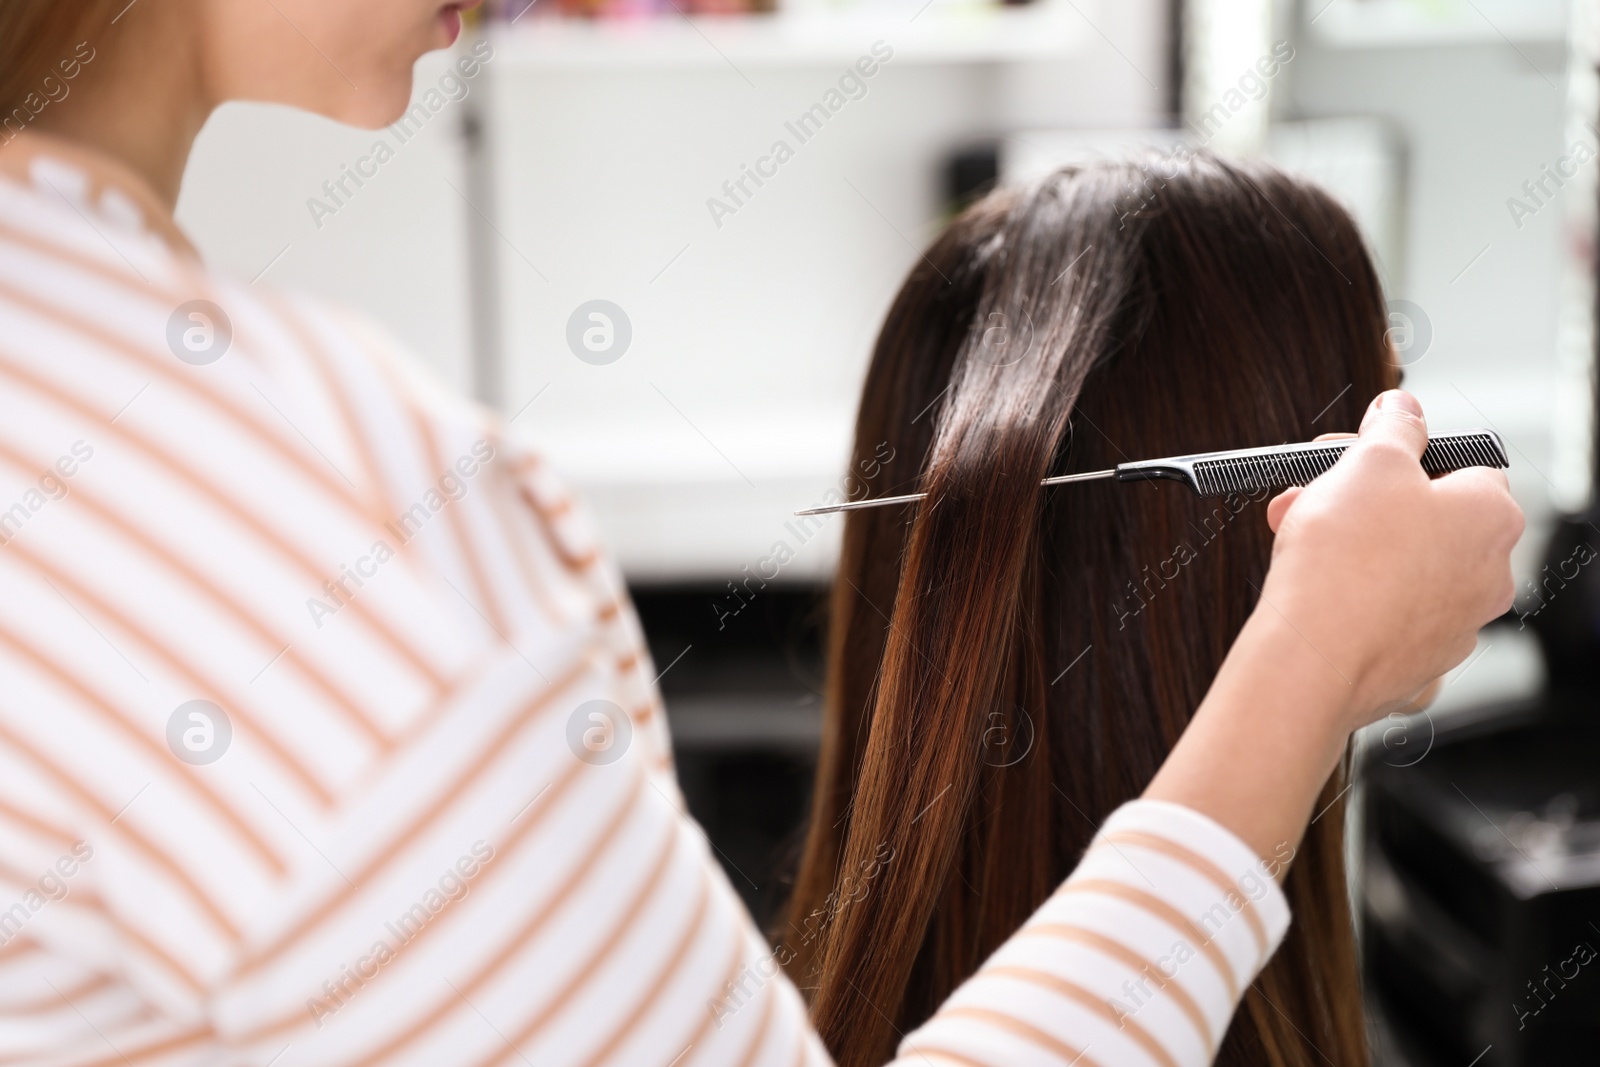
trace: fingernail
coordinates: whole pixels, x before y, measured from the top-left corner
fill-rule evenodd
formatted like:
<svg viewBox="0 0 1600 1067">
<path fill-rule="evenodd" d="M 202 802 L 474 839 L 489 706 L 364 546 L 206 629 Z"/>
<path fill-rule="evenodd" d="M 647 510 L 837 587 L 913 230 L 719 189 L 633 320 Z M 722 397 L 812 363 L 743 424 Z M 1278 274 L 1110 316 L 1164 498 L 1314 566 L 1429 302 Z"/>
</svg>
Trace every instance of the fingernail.
<svg viewBox="0 0 1600 1067">
<path fill-rule="evenodd" d="M 1379 410 L 1388 413 L 1405 413 L 1421 418 L 1423 413 L 1419 403 L 1414 396 L 1402 390 L 1390 390 L 1381 394 L 1377 399 L 1377 406 Z"/>
</svg>

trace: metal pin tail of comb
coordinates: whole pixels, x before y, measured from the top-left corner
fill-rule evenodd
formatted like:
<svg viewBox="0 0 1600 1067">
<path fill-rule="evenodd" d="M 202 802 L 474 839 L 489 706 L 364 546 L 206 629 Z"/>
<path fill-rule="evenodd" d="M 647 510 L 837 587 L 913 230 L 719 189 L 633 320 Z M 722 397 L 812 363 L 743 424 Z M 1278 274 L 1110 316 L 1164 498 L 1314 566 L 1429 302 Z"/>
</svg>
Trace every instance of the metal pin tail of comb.
<svg viewBox="0 0 1600 1067">
<path fill-rule="evenodd" d="M 1039 484 L 1049 486 L 1108 479 L 1125 482 L 1163 479 L 1181 481 L 1202 497 L 1304 485 L 1331 468 L 1356 439 L 1347 439 L 1234 450 L 1122 463 L 1110 470 L 1047 477 Z M 1419 463 L 1428 474 L 1439 474 L 1477 466 L 1506 469 L 1509 465 L 1503 444 L 1497 433 L 1484 429 L 1432 433 Z M 925 499 L 925 492 L 861 500 L 797 511 L 796 516 L 819 515 L 912 503 Z"/>
</svg>

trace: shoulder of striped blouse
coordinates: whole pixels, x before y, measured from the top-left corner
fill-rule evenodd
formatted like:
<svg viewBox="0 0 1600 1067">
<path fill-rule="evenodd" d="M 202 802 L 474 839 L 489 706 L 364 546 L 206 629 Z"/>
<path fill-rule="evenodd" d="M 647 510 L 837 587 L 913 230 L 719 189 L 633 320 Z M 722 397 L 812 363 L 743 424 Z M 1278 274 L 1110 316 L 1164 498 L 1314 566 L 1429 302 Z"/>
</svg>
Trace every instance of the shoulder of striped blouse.
<svg viewBox="0 0 1600 1067">
<path fill-rule="evenodd" d="M 594 520 L 580 497 L 536 448 L 509 425 L 500 414 L 464 398 L 440 381 L 420 359 L 380 324 L 327 301 L 299 295 L 282 299 L 289 312 L 347 337 L 357 360 L 370 362 L 376 372 L 370 380 L 384 383 L 404 410 L 432 427 L 432 436 L 442 440 L 487 442 L 495 465 L 505 477 L 488 488 L 531 520 L 562 564 L 562 581 L 590 602 L 600 639 L 613 665 L 625 710 L 653 748 L 655 771 L 672 772 L 670 739 L 650 653 L 621 571 L 606 550 Z"/>
<path fill-rule="evenodd" d="M 368 381 L 385 383 L 405 412 L 427 424 L 438 437 L 487 441 L 493 448 L 493 461 L 508 472 L 521 502 L 530 508 L 542 529 L 558 539 L 559 550 L 572 576 L 584 582 L 600 602 L 608 602 L 627 595 L 620 574 L 603 550 L 596 528 L 582 503 L 533 445 L 514 432 L 498 413 L 465 398 L 438 379 L 421 360 L 379 323 L 328 301 L 297 294 L 285 301 L 308 319 L 319 319 L 351 340 L 358 359 L 370 360 L 376 372 Z"/>
</svg>

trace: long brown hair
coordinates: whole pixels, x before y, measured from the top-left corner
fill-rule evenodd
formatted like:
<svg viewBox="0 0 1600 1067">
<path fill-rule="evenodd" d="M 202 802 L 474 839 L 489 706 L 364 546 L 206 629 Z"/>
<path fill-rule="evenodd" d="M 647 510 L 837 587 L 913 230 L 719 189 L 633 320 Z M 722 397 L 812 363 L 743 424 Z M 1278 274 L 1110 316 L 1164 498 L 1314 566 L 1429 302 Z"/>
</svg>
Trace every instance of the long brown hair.
<svg viewBox="0 0 1600 1067">
<path fill-rule="evenodd" d="M 1091 483 L 1040 491 L 1040 477 L 1158 456 L 1306 440 L 1320 432 L 1355 428 L 1369 398 L 1394 384 L 1381 286 L 1354 223 L 1327 194 L 1268 167 L 1199 156 L 1073 168 L 1029 188 L 1003 189 L 972 206 L 927 251 L 894 301 L 873 354 L 856 428 L 857 462 L 889 443 L 903 459 L 884 465 L 870 495 L 926 490 L 927 503 L 850 514 L 832 601 L 827 714 L 811 826 L 786 929 L 791 973 L 811 997 L 814 1020 L 841 1067 L 875 1066 L 1029 916 L 1069 872 L 1107 814 L 1142 792 L 1184 728 L 1254 603 L 1272 548 L 1260 498 L 1199 499 L 1180 485 Z M 1285 943 L 1249 992 L 1216 1062 L 1244 1065 L 1366 1064 L 1367 1044 L 1343 864 L 1343 767 L 1322 794 L 1328 808 L 1309 830 L 1285 886 L 1296 917 Z"/>
<path fill-rule="evenodd" d="M 29 97 L 48 100 L 63 82 L 70 81 L 84 57 L 77 46 L 99 36 L 116 19 L 126 0 L 0 0 L 0 120 L 17 116 L 0 134 L 2 142 L 30 124 L 38 106 L 29 107 Z"/>
</svg>

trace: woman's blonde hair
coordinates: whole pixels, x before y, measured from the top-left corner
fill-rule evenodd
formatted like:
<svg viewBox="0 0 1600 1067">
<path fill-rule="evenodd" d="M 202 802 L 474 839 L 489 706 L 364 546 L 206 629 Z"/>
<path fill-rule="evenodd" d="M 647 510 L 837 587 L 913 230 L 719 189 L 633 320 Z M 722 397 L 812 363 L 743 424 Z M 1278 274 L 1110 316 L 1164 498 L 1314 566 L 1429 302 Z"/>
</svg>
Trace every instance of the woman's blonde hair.
<svg viewBox="0 0 1600 1067">
<path fill-rule="evenodd" d="M 96 53 L 100 38 L 127 6 L 127 0 L 0 0 L 0 127 L 0 141 L 7 141 L 30 124 L 45 108 L 69 95 L 72 82 Z"/>
</svg>

